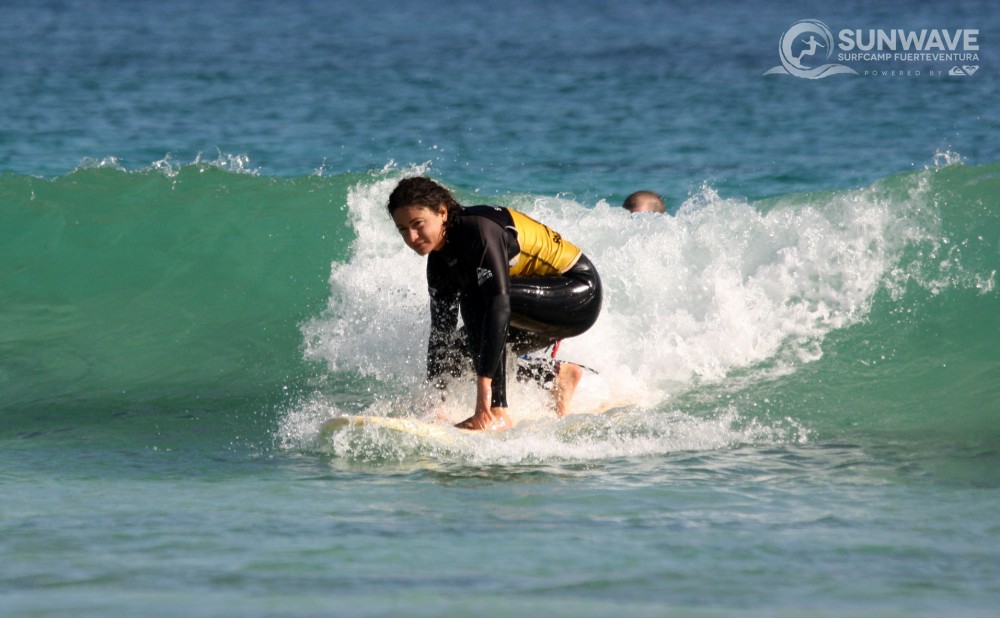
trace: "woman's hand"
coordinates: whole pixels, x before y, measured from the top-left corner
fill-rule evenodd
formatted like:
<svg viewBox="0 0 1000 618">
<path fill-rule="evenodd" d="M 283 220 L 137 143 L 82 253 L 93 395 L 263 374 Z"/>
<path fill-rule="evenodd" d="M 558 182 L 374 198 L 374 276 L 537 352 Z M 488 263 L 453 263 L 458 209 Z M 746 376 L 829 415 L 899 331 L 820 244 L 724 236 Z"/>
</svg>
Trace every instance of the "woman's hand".
<svg viewBox="0 0 1000 618">
<path fill-rule="evenodd" d="M 490 407 L 492 396 L 492 378 L 480 376 L 477 379 L 477 387 L 476 408 L 473 416 L 455 425 L 459 428 L 475 430 L 498 431 L 509 429 L 513 427 L 513 423 L 504 407 Z"/>
<path fill-rule="evenodd" d="M 496 407 L 481 413 L 477 412 L 475 415 L 455 425 L 455 427 L 462 429 L 488 431 L 501 431 L 513 428 L 513 423 L 506 411 L 506 408 Z"/>
</svg>

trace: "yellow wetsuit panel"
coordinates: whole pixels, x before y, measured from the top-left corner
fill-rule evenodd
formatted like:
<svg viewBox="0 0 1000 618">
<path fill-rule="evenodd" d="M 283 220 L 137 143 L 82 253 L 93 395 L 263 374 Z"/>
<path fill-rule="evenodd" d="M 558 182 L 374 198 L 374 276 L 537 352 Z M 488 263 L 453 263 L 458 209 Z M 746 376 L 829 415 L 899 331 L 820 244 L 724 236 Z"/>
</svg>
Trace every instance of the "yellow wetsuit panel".
<svg viewBox="0 0 1000 618">
<path fill-rule="evenodd" d="M 562 238 L 561 235 L 524 214 L 508 208 L 514 223 L 520 247 L 520 253 L 511 263 L 509 276 L 518 277 L 550 276 L 564 273 L 574 266 L 582 253 L 579 248 Z"/>
</svg>

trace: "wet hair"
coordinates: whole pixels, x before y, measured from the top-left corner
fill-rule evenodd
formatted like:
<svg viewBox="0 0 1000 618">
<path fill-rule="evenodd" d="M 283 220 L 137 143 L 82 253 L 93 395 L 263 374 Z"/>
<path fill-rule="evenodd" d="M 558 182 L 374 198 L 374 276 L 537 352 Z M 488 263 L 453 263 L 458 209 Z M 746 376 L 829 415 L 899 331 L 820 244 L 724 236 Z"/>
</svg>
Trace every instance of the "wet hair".
<svg viewBox="0 0 1000 618">
<path fill-rule="evenodd" d="M 623 204 L 623 207 L 633 213 L 640 204 L 648 200 L 655 201 L 657 209 L 653 212 L 665 212 L 665 207 L 664 202 L 661 196 L 655 192 L 643 190 L 635 192 L 628 196 Z"/>
<path fill-rule="evenodd" d="M 390 216 L 398 209 L 410 206 L 435 210 L 443 204 L 451 215 L 462 208 L 448 189 L 428 178 L 419 176 L 406 178 L 400 181 L 390 195 L 387 206 L 387 210 Z"/>
</svg>

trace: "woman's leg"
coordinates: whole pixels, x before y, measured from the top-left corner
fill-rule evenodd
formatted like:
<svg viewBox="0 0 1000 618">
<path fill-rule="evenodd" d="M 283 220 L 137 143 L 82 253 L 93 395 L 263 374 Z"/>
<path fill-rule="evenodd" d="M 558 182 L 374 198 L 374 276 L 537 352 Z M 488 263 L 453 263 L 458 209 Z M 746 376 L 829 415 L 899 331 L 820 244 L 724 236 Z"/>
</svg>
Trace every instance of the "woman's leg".
<svg viewBox="0 0 1000 618">
<path fill-rule="evenodd" d="M 515 354 L 520 355 L 546 348 L 561 339 L 578 335 L 590 328 L 599 316 L 602 300 L 601 282 L 595 267 L 584 255 L 574 267 L 559 277 L 519 278 L 511 280 L 511 327 L 508 339 Z M 566 415 L 576 387 L 584 373 L 580 366 L 568 362 L 556 363 L 545 371 L 536 367 L 526 373 L 536 373 L 535 379 L 546 383 L 551 382 L 558 417 Z"/>
</svg>

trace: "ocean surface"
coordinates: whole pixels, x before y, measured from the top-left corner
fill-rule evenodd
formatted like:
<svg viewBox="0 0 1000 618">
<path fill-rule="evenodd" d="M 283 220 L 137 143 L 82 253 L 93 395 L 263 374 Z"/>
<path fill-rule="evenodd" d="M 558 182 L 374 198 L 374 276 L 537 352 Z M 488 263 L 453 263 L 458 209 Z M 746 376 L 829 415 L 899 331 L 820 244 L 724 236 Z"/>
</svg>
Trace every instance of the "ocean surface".
<svg viewBox="0 0 1000 618">
<path fill-rule="evenodd" d="M 987 0 L 949 2 L 596 2 L 133 2 L 43 0 L 4 3 L 0 19 L 0 616 L 992 616 L 1000 605 L 1000 126 L 997 8 Z M 547 394 L 528 384 L 511 387 L 513 432 L 460 437 L 448 445 L 369 428 L 321 437 L 321 423 L 338 414 L 432 415 L 423 381 L 427 323 L 423 262 L 402 244 L 383 208 L 399 178 L 426 173 L 453 188 L 463 204 L 488 203 L 520 208 L 581 246 L 599 269 L 607 292 L 602 317 L 588 334 L 564 342 L 559 355 L 589 367 L 576 398 L 577 411 L 615 402 L 612 412 L 555 418 Z M 780 64 L 779 43 L 793 23 L 819 19 L 833 31 L 977 29 L 977 59 L 846 61 L 857 73 L 814 80 L 764 73 Z M 670 215 L 629 215 L 620 202 L 637 188 L 663 193 Z M 458 418 L 472 410 L 465 380 L 439 412 Z"/>
</svg>

